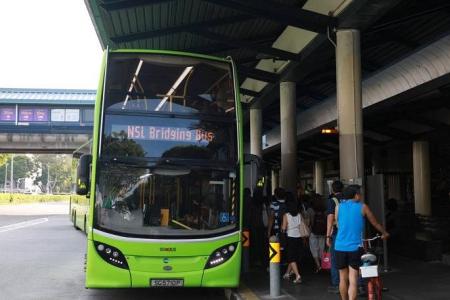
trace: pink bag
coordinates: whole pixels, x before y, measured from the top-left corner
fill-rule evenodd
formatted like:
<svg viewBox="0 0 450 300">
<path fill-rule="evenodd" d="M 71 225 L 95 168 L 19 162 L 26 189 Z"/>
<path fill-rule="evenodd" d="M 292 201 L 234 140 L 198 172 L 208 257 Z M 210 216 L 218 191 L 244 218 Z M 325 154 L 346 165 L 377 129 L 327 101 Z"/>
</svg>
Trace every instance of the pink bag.
<svg viewBox="0 0 450 300">
<path fill-rule="evenodd" d="M 323 252 L 321 262 L 321 268 L 324 270 L 330 270 L 331 268 L 331 253 L 327 250 Z"/>
</svg>

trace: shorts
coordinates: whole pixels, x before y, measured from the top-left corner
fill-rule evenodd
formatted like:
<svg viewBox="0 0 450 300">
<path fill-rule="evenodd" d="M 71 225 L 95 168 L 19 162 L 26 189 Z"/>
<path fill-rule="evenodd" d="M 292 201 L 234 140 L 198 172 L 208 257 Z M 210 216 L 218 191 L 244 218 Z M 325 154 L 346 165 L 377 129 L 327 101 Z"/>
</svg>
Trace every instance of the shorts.
<svg viewBox="0 0 450 300">
<path fill-rule="evenodd" d="M 358 250 L 350 252 L 344 251 L 340 251 L 336 250 L 335 252 L 335 256 L 336 268 L 340 270 L 349 267 L 349 266 L 356 270 L 358 270 L 361 265 L 361 256 L 363 253 L 362 247 L 358 249 Z"/>
</svg>

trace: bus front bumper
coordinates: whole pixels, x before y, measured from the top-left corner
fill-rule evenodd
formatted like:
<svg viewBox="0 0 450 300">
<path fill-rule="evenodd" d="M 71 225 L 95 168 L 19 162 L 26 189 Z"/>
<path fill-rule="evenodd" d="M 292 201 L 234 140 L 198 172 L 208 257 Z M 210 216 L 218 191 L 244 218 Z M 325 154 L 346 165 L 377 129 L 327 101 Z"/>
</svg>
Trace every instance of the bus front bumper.
<svg viewBox="0 0 450 300">
<path fill-rule="evenodd" d="M 152 281 L 158 283 L 162 281 L 182 283 L 182 287 L 238 287 L 240 278 L 240 268 L 241 252 L 239 246 L 232 257 L 222 264 L 212 268 L 206 269 L 204 267 L 208 258 L 207 256 L 188 257 L 170 258 L 169 262 L 163 262 L 163 257 L 146 257 L 126 256 L 128 261 L 129 269 L 125 269 L 114 266 L 106 262 L 103 258 L 99 256 L 92 241 L 88 239 L 88 249 L 86 275 L 86 288 L 145 288 L 152 287 Z"/>
</svg>

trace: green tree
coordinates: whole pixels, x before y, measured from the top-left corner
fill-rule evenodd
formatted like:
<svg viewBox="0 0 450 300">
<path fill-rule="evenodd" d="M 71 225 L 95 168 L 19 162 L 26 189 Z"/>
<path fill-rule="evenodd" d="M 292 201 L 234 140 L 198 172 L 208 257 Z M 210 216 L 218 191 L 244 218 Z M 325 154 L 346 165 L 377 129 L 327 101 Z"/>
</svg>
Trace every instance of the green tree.
<svg viewBox="0 0 450 300">
<path fill-rule="evenodd" d="M 0 154 L 0 167 L 7 163 L 7 162 L 9 159 L 10 158 L 10 154 Z"/>
<path fill-rule="evenodd" d="M 72 180 L 71 173 L 71 167 L 72 163 L 71 155 L 64 155 L 60 154 L 54 155 L 44 154 L 34 155 L 34 161 L 38 167 L 39 171 L 36 177 L 34 183 L 40 186 L 42 191 L 52 193 L 70 193 Z M 50 177 L 50 182 L 47 181 Z"/>
<path fill-rule="evenodd" d="M 17 186 L 18 179 L 23 178 L 31 178 L 37 169 L 35 164 L 33 160 L 29 156 L 23 155 L 14 155 L 13 161 L 14 169 L 13 178 L 14 182 L 14 186 Z M 6 163 L 7 165 L 7 181 L 9 182 L 10 180 L 12 155 L 8 154 L 4 160 L 3 164 L 0 164 L 0 185 L 4 187 Z"/>
</svg>

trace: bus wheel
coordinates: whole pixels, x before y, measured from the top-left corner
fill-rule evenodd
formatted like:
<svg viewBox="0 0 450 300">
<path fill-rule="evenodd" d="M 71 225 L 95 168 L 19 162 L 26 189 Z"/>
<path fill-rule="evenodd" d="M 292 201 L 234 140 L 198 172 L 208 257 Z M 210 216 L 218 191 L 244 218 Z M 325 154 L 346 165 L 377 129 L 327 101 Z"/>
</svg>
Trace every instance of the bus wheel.
<svg viewBox="0 0 450 300">
<path fill-rule="evenodd" d="M 73 217 L 73 225 L 76 230 L 80 230 L 79 229 L 76 224 L 76 212 L 74 212 Z"/>
</svg>

